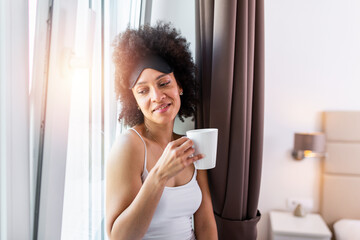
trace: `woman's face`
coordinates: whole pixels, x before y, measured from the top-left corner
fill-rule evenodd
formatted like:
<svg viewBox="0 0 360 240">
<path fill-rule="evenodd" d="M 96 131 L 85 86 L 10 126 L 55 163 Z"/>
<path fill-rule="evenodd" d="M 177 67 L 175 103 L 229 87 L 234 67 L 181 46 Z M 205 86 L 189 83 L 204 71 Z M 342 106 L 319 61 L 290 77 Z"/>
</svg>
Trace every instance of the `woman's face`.
<svg viewBox="0 0 360 240">
<path fill-rule="evenodd" d="M 183 91 L 178 85 L 174 76 L 173 73 L 167 74 L 158 71 L 153 69 L 147 68 L 141 74 L 135 85 L 132 89 L 134 95 L 138 105 L 144 115 L 144 118 L 158 124 L 165 124 L 173 121 L 175 118 L 180 108 L 181 102 L 179 93 Z"/>
</svg>

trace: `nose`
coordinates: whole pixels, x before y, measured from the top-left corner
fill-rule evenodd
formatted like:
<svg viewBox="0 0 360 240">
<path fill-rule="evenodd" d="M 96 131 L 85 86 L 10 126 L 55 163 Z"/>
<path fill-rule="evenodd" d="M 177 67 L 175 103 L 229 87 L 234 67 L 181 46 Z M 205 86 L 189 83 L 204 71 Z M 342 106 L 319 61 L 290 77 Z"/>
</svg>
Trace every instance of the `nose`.
<svg viewBox="0 0 360 240">
<path fill-rule="evenodd" d="M 164 99 L 165 98 L 165 94 L 159 89 L 155 87 L 155 89 L 154 87 L 151 94 L 151 98 L 153 102 L 158 102 Z"/>
</svg>

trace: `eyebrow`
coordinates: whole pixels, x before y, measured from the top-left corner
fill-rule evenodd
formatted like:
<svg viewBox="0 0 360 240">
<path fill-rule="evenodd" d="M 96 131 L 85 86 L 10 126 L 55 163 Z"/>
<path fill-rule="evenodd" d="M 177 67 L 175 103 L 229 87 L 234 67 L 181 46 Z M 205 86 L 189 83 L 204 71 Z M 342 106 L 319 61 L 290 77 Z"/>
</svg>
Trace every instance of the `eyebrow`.
<svg viewBox="0 0 360 240">
<path fill-rule="evenodd" d="M 161 74 L 154 80 L 158 80 L 167 75 L 169 74 Z"/>
<path fill-rule="evenodd" d="M 164 73 L 166 74 L 161 74 L 156 77 L 155 80 L 158 80 L 167 75 L 169 74 Z M 142 85 L 147 83 L 147 81 L 142 81 L 144 82 L 138 82 L 134 85 L 136 86 L 137 85 Z"/>
</svg>

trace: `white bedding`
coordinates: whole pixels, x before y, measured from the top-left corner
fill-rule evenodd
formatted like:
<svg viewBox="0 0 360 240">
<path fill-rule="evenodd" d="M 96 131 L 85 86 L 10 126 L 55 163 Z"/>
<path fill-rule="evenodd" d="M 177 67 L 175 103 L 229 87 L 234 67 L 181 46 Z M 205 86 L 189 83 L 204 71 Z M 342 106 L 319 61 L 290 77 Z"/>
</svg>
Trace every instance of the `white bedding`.
<svg viewBox="0 0 360 240">
<path fill-rule="evenodd" d="M 334 229 L 336 240 L 359 240 L 360 238 L 360 220 L 348 219 L 342 219 L 334 223 Z"/>
</svg>

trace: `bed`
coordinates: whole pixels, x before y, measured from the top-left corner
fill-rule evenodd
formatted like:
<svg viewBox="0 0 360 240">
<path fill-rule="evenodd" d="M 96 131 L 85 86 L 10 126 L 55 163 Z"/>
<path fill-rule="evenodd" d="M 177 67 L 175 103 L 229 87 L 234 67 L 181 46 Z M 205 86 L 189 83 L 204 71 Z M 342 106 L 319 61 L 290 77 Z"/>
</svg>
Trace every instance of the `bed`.
<svg viewBox="0 0 360 240">
<path fill-rule="evenodd" d="M 324 113 L 324 128 L 326 135 L 326 148 L 327 154 L 324 160 L 323 171 L 321 205 L 320 211 L 325 221 L 333 232 L 336 240 L 350 240 L 360 239 L 360 112 L 337 112 L 333 111 Z"/>
</svg>

